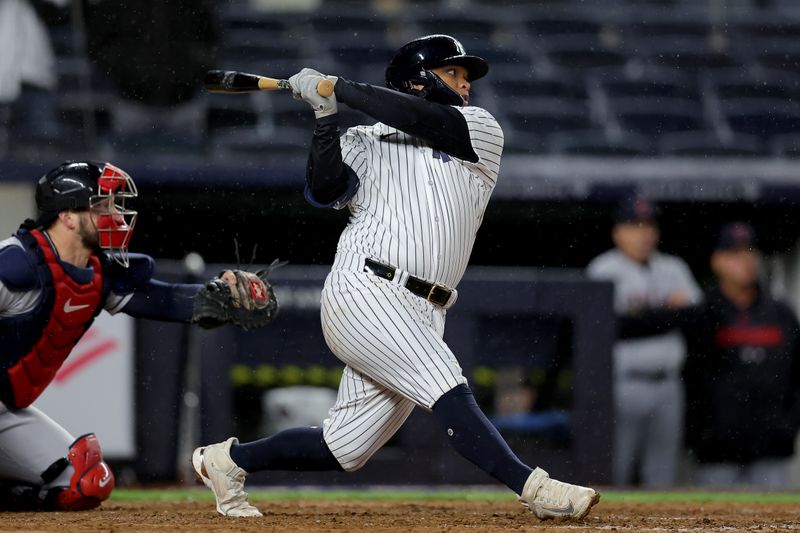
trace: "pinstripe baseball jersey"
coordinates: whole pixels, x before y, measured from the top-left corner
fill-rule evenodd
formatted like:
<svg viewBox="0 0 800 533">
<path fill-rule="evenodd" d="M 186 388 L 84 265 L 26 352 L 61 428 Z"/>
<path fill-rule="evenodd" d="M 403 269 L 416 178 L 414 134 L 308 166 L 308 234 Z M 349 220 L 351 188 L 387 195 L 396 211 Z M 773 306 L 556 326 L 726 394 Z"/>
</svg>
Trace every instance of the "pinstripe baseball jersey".
<svg viewBox="0 0 800 533">
<path fill-rule="evenodd" d="M 365 256 L 393 265 L 418 277 L 454 288 L 463 276 L 484 211 L 496 183 L 503 144 L 503 132 L 492 115 L 479 107 L 458 108 L 466 119 L 473 148 L 480 160 L 476 163 L 460 160 L 426 146 L 424 142 L 384 124 L 350 128 L 341 140 L 343 161 L 355 171 L 362 183 L 348 205 L 352 214 L 349 224 L 339 239 L 338 253 Z"/>
<path fill-rule="evenodd" d="M 497 179 L 503 144 L 503 131 L 489 112 L 477 107 L 457 108 L 466 118 L 471 145 L 479 160 L 473 164 L 433 149 L 423 141 L 384 124 L 351 128 L 341 137 L 342 160 L 355 171 L 361 186 L 347 204 L 352 215 L 340 238 L 334 264 L 322 291 L 321 313 L 323 332 L 329 348 L 347 365 L 340 384 L 337 401 L 323 425 L 325 441 L 345 471 L 360 468 L 401 426 L 416 405 L 429 409 L 444 393 L 467 381 L 456 358 L 443 339 L 446 311 L 402 286 L 408 274 L 455 289 L 465 271 L 480 224 Z M 372 274 L 365 266 L 366 257 L 399 268 L 394 282 Z"/>
</svg>

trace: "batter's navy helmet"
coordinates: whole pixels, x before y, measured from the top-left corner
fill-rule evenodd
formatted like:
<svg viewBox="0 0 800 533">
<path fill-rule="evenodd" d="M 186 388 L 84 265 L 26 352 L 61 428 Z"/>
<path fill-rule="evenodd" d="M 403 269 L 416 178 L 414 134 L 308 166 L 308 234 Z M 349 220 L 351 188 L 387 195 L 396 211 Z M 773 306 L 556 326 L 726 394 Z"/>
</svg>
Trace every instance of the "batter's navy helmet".
<svg viewBox="0 0 800 533">
<path fill-rule="evenodd" d="M 459 65 L 467 69 L 469 81 L 474 81 L 486 75 L 489 69 L 488 63 L 482 58 L 466 54 L 464 47 L 457 39 L 447 35 L 429 35 L 411 41 L 399 49 L 386 69 L 386 85 L 394 90 L 453 105 L 462 103 L 459 95 L 440 81 L 436 84 L 430 69 L 447 65 Z M 413 85 L 423 85 L 422 91 L 414 89 Z M 453 94 L 440 94 L 443 89 Z"/>
</svg>

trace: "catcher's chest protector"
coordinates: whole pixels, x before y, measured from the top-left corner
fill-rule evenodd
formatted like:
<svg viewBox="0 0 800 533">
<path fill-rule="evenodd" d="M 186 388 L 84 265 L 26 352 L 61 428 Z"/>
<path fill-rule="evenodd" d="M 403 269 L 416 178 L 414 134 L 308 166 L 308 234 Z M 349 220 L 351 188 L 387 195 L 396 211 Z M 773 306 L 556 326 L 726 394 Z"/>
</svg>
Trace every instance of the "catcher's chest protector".
<svg viewBox="0 0 800 533">
<path fill-rule="evenodd" d="M 53 379 L 66 358 L 102 308 L 103 280 L 101 263 L 95 255 L 89 259 L 95 275 L 89 283 L 79 284 L 67 274 L 58 261 L 46 237 L 38 229 L 27 234 L 17 234 L 24 245 L 32 244 L 39 250 L 32 250 L 38 261 L 37 269 L 42 291 L 41 301 L 32 315 L 22 320 L 14 321 L 13 326 L 23 329 L 38 328 L 38 337 L 34 337 L 34 342 L 22 343 L 7 350 L 4 346 L 3 366 L 6 370 L 1 377 L 0 398 L 6 405 L 21 408 L 29 406 L 46 388 Z M 36 243 L 30 242 L 31 237 Z"/>
</svg>

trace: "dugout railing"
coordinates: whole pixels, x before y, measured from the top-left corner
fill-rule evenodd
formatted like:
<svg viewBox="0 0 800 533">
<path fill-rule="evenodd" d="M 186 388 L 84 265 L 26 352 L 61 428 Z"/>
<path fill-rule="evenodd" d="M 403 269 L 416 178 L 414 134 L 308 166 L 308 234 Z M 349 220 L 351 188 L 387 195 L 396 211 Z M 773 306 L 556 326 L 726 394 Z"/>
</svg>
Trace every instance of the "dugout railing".
<svg viewBox="0 0 800 533">
<path fill-rule="evenodd" d="M 454 351 L 482 406 L 524 462 L 544 467 L 555 477 L 583 483 L 610 484 L 613 425 L 611 387 L 611 351 L 615 333 L 611 283 L 587 280 L 579 271 L 489 267 L 469 269 L 459 288 L 458 304 L 448 312 L 445 338 Z M 282 307 L 278 318 L 270 327 L 246 333 L 230 326 L 208 331 L 193 327 L 142 320 L 137 322 L 136 399 L 137 456 L 134 467 L 139 482 L 188 480 L 188 452 L 199 443 L 217 442 L 235 434 L 244 440 L 263 436 L 265 391 L 299 385 L 334 388 L 342 365 L 325 346 L 319 322 L 319 294 L 328 267 L 289 265 L 271 275 Z M 417 408 L 403 427 L 363 469 L 349 474 L 278 472 L 253 474 L 250 483 L 261 485 L 342 485 L 365 484 L 416 485 L 492 483 L 491 479 L 451 450 L 435 418 Z M 181 262 L 160 262 L 158 277 L 176 280 L 188 278 Z M 221 269 L 211 265 L 198 279 L 210 277 Z"/>
</svg>

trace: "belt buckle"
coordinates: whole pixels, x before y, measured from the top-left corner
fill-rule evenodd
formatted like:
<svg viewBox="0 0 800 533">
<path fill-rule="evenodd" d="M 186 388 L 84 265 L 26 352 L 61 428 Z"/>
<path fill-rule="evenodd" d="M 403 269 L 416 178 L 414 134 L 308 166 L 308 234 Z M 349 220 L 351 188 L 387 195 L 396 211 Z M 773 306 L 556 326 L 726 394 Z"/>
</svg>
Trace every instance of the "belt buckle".
<svg viewBox="0 0 800 533">
<path fill-rule="evenodd" d="M 442 306 L 446 305 L 452 294 L 450 290 L 445 286 L 438 283 L 433 283 L 426 297 L 426 300 L 439 305 Z M 446 300 L 441 303 L 433 300 L 434 293 L 437 289 L 441 289 L 442 290 L 451 294 L 447 294 Z"/>
</svg>

